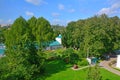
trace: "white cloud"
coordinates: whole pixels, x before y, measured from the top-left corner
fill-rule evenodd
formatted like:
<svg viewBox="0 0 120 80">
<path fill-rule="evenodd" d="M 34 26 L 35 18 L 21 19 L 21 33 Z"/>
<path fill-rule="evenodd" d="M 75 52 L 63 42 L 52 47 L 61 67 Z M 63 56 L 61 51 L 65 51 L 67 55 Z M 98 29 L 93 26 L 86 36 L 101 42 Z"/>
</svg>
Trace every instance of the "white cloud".
<svg viewBox="0 0 120 80">
<path fill-rule="evenodd" d="M 57 25 L 55 24 L 66 25 L 65 20 L 57 19 L 53 19 L 52 24 Z"/>
<path fill-rule="evenodd" d="M 118 3 L 113 4 L 111 8 L 115 9 L 119 9 L 120 7 L 120 2 Z"/>
<path fill-rule="evenodd" d="M 71 13 L 75 12 L 75 9 L 70 9 L 69 12 Z"/>
<path fill-rule="evenodd" d="M 113 14 L 120 13 L 120 1 L 118 2 L 117 2 L 113 4 L 109 7 L 105 8 L 103 8 L 97 13 L 98 15 L 105 14 L 109 15 Z"/>
<path fill-rule="evenodd" d="M 43 0 L 24 0 L 27 2 L 35 5 L 46 4 L 48 3 Z"/>
<path fill-rule="evenodd" d="M 57 17 L 61 14 L 55 12 L 53 13 L 52 14 L 53 17 Z"/>
<path fill-rule="evenodd" d="M 12 21 L 12 19 L 10 19 L 6 22 L 11 23 Z"/>
<path fill-rule="evenodd" d="M 57 24 L 62 22 L 61 21 L 60 19 L 59 19 L 53 19 L 53 23 Z"/>
<path fill-rule="evenodd" d="M 33 12 L 27 11 L 25 12 L 27 16 L 33 16 L 35 14 Z"/>
<path fill-rule="evenodd" d="M 5 20 L 1 19 L 0 20 L 0 24 L 4 25 L 5 23 L 5 25 L 8 24 L 12 24 L 13 23 L 12 19 Z"/>
<path fill-rule="evenodd" d="M 67 20 L 66 23 L 67 24 L 73 20 Z"/>
<path fill-rule="evenodd" d="M 68 24 L 66 23 L 68 23 L 72 20 L 65 20 L 57 19 L 53 19 L 51 23 L 55 25 L 58 24 L 65 26 Z"/>
<path fill-rule="evenodd" d="M 64 10 L 65 8 L 63 4 L 59 4 L 58 7 L 59 10 Z"/>
<path fill-rule="evenodd" d="M 4 23 L 8 24 L 12 24 L 13 23 L 12 19 L 9 19 Z"/>
</svg>

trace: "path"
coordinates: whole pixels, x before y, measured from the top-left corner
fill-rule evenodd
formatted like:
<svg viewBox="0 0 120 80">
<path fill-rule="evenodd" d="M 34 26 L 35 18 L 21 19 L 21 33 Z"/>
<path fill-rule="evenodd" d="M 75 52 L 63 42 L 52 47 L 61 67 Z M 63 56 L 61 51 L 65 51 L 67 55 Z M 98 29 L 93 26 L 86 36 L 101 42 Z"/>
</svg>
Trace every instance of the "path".
<svg viewBox="0 0 120 80">
<path fill-rule="evenodd" d="M 87 65 L 89 66 L 80 67 L 82 68 L 75 69 L 72 67 L 73 70 L 79 70 L 87 68 L 91 66 L 92 67 L 96 65 Z"/>
<path fill-rule="evenodd" d="M 120 71 L 117 70 L 112 68 L 112 67 L 109 66 L 109 63 L 114 60 L 116 60 L 116 58 L 109 58 L 111 59 L 107 61 L 107 60 L 102 61 L 100 64 L 100 66 L 106 69 L 111 72 L 120 76 Z"/>
<path fill-rule="evenodd" d="M 79 70 L 84 69 L 90 67 L 88 66 L 83 66 L 85 67 L 80 67 L 82 68 L 75 69 L 72 67 L 73 70 Z"/>
</svg>

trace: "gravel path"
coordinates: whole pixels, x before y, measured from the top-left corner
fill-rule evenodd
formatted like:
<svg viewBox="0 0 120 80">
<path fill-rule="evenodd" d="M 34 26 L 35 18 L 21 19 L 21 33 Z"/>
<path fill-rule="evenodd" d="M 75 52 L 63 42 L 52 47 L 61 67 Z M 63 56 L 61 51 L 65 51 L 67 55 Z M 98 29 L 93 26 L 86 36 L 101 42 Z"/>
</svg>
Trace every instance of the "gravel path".
<svg viewBox="0 0 120 80">
<path fill-rule="evenodd" d="M 100 64 L 100 66 L 111 72 L 120 76 L 120 71 L 117 70 L 109 66 L 109 63 L 114 60 L 116 60 L 116 58 L 109 58 L 111 59 L 107 61 L 107 60 L 102 61 Z"/>
</svg>

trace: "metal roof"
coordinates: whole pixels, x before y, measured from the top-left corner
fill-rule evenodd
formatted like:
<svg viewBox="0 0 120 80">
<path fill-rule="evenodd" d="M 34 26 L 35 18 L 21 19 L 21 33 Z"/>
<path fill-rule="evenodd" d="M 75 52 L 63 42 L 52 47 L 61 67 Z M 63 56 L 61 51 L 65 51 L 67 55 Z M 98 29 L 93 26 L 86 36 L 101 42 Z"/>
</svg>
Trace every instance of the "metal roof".
<svg viewBox="0 0 120 80">
<path fill-rule="evenodd" d="M 57 46 L 61 45 L 58 41 L 54 41 L 50 43 L 49 46 Z"/>
</svg>

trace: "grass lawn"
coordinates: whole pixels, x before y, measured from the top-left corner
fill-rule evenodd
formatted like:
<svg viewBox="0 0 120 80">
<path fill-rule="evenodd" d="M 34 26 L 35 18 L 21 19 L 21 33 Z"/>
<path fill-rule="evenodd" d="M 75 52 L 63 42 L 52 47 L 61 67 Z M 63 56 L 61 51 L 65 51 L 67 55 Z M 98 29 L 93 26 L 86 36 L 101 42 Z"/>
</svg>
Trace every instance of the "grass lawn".
<svg viewBox="0 0 120 80">
<path fill-rule="evenodd" d="M 63 61 L 51 61 L 47 63 L 46 66 L 46 74 L 44 75 L 46 75 L 44 79 L 45 80 L 85 80 L 87 75 L 87 69 L 79 70 L 75 71 L 71 69 L 71 65 L 66 64 L 68 65 L 66 65 Z M 114 74 L 102 68 L 99 70 L 101 71 L 102 79 L 105 80 L 120 80 L 120 76 Z"/>
</svg>

